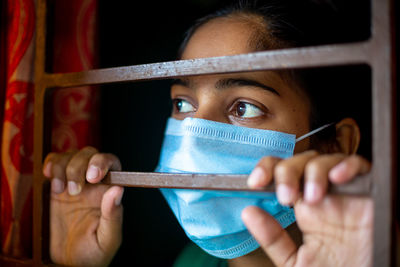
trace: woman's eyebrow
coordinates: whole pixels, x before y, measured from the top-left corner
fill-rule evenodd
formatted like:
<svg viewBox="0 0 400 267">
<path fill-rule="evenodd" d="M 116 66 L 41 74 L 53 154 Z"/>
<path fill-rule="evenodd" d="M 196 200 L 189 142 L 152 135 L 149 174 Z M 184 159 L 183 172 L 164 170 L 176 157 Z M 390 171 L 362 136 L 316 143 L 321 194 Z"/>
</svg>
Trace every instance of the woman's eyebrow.
<svg viewBox="0 0 400 267">
<path fill-rule="evenodd" d="M 191 83 L 188 79 L 182 78 L 175 78 L 177 79 L 173 79 L 171 83 L 171 86 L 176 85 L 181 85 L 189 88 L 190 86 L 191 88 Z"/>
<path fill-rule="evenodd" d="M 281 95 L 273 88 L 265 85 L 257 81 L 251 79 L 241 78 L 225 78 L 227 79 L 222 79 L 217 82 L 216 87 L 218 89 L 223 89 L 236 86 L 249 86 L 258 87 L 265 90 L 269 91 L 279 96 Z"/>
</svg>

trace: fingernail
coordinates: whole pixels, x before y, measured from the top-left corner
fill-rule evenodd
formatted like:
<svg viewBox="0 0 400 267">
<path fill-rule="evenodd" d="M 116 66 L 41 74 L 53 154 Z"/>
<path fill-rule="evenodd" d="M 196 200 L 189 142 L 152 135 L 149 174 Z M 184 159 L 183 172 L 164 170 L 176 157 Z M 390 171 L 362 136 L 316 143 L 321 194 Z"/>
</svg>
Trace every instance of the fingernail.
<svg viewBox="0 0 400 267">
<path fill-rule="evenodd" d="M 73 196 L 78 195 L 81 191 L 81 186 L 77 183 L 73 181 L 69 181 L 68 184 L 68 191 L 71 196 Z"/>
<path fill-rule="evenodd" d="M 336 179 L 340 179 L 342 177 L 346 174 L 347 164 L 345 162 L 341 162 L 330 170 L 329 175 L 332 178 L 336 180 Z"/>
<path fill-rule="evenodd" d="M 53 163 L 49 162 L 45 165 L 43 172 L 43 175 L 49 178 L 51 177 L 51 170 L 52 164 Z"/>
<path fill-rule="evenodd" d="M 318 184 L 314 182 L 307 182 L 305 186 L 304 193 L 304 197 L 306 201 L 314 203 L 315 202 L 321 199 L 322 195 L 322 192 L 320 186 L 316 185 Z"/>
<path fill-rule="evenodd" d="M 87 171 L 87 172 L 86 176 L 87 180 L 93 180 L 99 177 L 100 173 L 100 169 L 98 167 L 94 166 L 90 166 Z"/>
<path fill-rule="evenodd" d="M 265 174 L 264 170 L 260 167 L 256 167 L 252 172 L 248 178 L 247 181 L 247 185 L 251 188 L 255 187 L 264 186 L 262 183 L 262 182 L 264 178 Z"/>
<path fill-rule="evenodd" d="M 123 195 L 121 193 L 121 195 L 116 198 L 115 197 L 114 204 L 115 202 L 115 206 L 119 206 L 121 203 Z"/>
<path fill-rule="evenodd" d="M 51 188 L 52 192 L 57 193 L 62 193 L 64 190 L 64 183 L 61 179 L 55 178 L 53 178 L 51 182 Z"/>
<path fill-rule="evenodd" d="M 284 205 L 288 205 L 292 203 L 293 201 L 294 195 L 294 191 L 292 188 L 285 184 L 279 184 L 277 187 L 276 191 L 278 198 L 279 202 Z"/>
</svg>

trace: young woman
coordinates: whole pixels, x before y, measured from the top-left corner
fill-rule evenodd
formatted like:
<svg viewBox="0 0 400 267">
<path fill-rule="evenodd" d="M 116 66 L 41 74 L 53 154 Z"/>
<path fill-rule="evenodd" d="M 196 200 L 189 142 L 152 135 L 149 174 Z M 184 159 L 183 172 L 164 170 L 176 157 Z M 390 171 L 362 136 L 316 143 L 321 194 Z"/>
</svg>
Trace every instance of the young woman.
<svg viewBox="0 0 400 267">
<path fill-rule="evenodd" d="M 248 180 L 250 188 L 264 187 L 274 180 L 277 190 L 277 198 L 280 204 L 274 203 L 272 208 L 273 199 L 257 201 L 259 208 L 236 200 L 235 196 L 222 195 L 204 197 L 203 193 L 163 192 L 173 211 L 192 240 L 210 254 L 229 260 L 213 260 L 199 253 L 189 252 L 191 263 L 210 260 L 206 266 L 225 264 L 232 266 L 352 266 L 367 266 L 371 264 L 372 232 L 373 211 L 371 198 L 326 195 L 328 183 L 344 183 L 370 170 L 370 162 L 355 154 L 360 144 L 360 132 L 356 121 L 341 114 L 339 106 L 335 112 L 326 112 L 327 108 L 319 103 L 322 88 L 307 87 L 307 74 L 299 71 L 259 71 L 252 72 L 195 76 L 178 79 L 171 87 L 171 96 L 174 106 L 166 135 L 166 144 L 168 135 L 184 125 L 199 125 L 205 129 L 239 132 L 276 137 L 280 140 L 291 138 L 290 157 L 273 151 L 260 157 Z M 123 188 L 98 184 L 109 170 L 121 170 L 121 164 L 115 155 L 99 153 L 95 148 L 88 147 L 79 151 L 62 154 L 49 153 L 44 164 L 44 175 L 52 180 L 51 223 L 51 256 L 55 263 L 70 265 L 108 265 L 121 243 L 122 208 L 121 203 Z M 302 45 L 300 34 L 294 32 L 289 23 L 283 23 L 281 5 L 258 6 L 244 3 L 223 10 L 199 20 L 189 31 L 180 49 L 179 60 L 233 55 Z M 210 226 L 222 213 L 229 227 L 236 227 L 240 222 L 232 226 L 232 213 L 238 214 L 260 246 L 252 244 L 232 233 L 225 234 L 224 226 Z M 167 153 L 164 146 L 160 162 L 162 171 L 164 163 L 171 170 L 177 165 L 167 155 L 182 156 L 178 150 Z M 290 214 L 289 205 L 293 206 L 296 222 L 282 223 L 274 209 Z M 195 171 L 207 169 L 209 163 L 197 162 L 194 156 L 193 168 L 185 170 L 183 166 L 180 171 Z M 327 125 L 319 133 L 295 142 L 293 136 L 300 137 L 323 125 Z M 250 151 L 251 144 L 233 158 L 245 161 L 252 155 L 246 155 L 245 151 Z M 186 214 L 176 214 L 176 205 L 181 205 L 182 199 L 190 204 L 178 208 L 187 210 Z M 212 152 L 207 151 L 209 158 L 220 160 L 216 154 L 221 150 L 217 149 Z M 206 217 L 195 218 L 198 208 L 205 210 Z M 177 263 L 184 265 L 187 257 L 182 254 Z M 191 219 L 195 222 L 202 219 L 200 230 L 199 224 L 185 223 Z M 215 207 L 217 212 L 207 213 L 207 207 Z M 223 141 L 217 139 L 215 144 L 223 146 Z M 216 202 L 204 204 L 209 198 Z M 182 217 L 194 215 L 185 221 Z M 300 188 L 304 180 L 304 193 Z M 194 198 L 197 205 L 190 206 Z M 203 146 L 199 146 L 197 151 L 202 152 Z M 241 195 L 240 199 L 253 198 Z"/>
</svg>

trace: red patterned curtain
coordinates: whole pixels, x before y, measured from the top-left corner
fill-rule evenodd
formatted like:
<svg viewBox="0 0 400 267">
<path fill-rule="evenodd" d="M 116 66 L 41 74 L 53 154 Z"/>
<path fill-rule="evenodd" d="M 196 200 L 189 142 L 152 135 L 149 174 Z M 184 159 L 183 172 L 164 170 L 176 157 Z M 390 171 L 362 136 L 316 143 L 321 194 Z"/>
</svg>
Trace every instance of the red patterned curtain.
<svg viewBox="0 0 400 267">
<path fill-rule="evenodd" d="M 1 253 L 15 257 L 31 257 L 32 249 L 32 214 L 33 130 L 33 94 L 34 87 L 33 80 L 35 18 L 35 0 L 7 0 L 2 2 L 1 27 L 0 86 L 1 128 L 2 132 L 1 141 L 0 204 L 0 237 Z M 50 36 L 53 40 L 54 49 L 53 60 L 53 72 L 59 72 L 79 71 L 96 67 L 97 59 L 96 41 L 97 23 L 97 0 L 56 0 L 54 4 L 54 26 L 54 36 Z M 88 144 L 96 144 L 91 137 L 96 136 L 97 98 L 97 94 L 92 87 L 82 87 L 59 90 L 54 93 L 53 112 L 52 147 L 54 151 L 65 151 L 69 149 L 80 148 Z"/>
<path fill-rule="evenodd" d="M 75 72 L 94 68 L 98 66 L 97 19 L 97 0 L 56 0 L 54 11 L 54 35 L 53 72 Z M 53 111 L 52 151 L 59 152 L 66 151 L 70 149 L 82 148 L 86 145 L 97 145 L 97 140 L 93 139 L 98 136 L 97 130 L 97 116 L 92 116 L 98 113 L 98 95 L 94 87 L 87 86 L 83 87 L 61 89 L 55 92 L 53 99 Z"/>
</svg>

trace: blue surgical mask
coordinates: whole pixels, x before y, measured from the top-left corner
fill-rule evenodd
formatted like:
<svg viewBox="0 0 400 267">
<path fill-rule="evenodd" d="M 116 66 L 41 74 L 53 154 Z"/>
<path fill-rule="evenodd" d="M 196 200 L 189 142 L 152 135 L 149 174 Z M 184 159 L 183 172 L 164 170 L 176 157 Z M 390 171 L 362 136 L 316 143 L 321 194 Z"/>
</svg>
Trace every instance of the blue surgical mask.
<svg viewBox="0 0 400 267">
<path fill-rule="evenodd" d="M 182 121 L 170 118 L 167 124 L 157 172 L 182 173 L 249 174 L 254 168 L 260 159 L 265 156 L 273 156 L 283 158 L 292 157 L 296 139 L 295 135 L 280 132 L 243 127 L 201 119 L 187 118 Z M 280 205 L 274 193 L 256 192 L 216 191 L 180 189 L 160 189 L 179 222 L 189 238 L 206 252 L 214 256 L 227 259 L 239 257 L 249 253 L 260 246 L 246 228 L 241 219 L 241 213 L 244 208 L 251 205 L 258 206 L 269 213 L 285 228 L 295 221 L 295 216 L 292 208 Z M 325 126 L 311 132 L 308 136 L 326 127 Z"/>
</svg>

